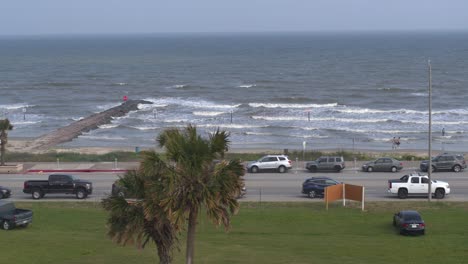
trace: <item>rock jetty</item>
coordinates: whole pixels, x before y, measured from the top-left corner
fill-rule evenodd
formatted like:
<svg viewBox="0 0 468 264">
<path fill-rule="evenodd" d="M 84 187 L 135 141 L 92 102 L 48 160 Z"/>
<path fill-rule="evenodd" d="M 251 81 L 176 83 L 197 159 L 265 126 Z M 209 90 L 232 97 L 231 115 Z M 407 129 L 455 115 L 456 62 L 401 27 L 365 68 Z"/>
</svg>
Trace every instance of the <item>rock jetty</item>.
<svg viewBox="0 0 468 264">
<path fill-rule="evenodd" d="M 85 118 L 72 123 L 69 125 L 43 135 L 32 141 L 28 145 L 24 150 L 35 151 L 45 151 L 59 144 L 70 141 L 85 132 L 87 132 L 98 128 L 98 126 L 110 123 L 113 118 L 116 117 L 123 116 L 129 112 L 138 110 L 138 104 L 152 104 L 151 102 L 143 100 L 128 100 L 118 106 L 109 109 L 99 113 L 94 114 Z"/>
</svg>

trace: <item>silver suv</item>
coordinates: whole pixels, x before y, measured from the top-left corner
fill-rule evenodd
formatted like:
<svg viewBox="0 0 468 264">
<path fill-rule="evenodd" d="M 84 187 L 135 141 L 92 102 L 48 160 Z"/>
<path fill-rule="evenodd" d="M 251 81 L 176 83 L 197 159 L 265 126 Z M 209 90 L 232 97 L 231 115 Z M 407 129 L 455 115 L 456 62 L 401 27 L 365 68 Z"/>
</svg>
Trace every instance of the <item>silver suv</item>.
<svg viewBox="0 0 468 264">
<path fill-rule="evenodd" d="M 258 160 L 248 163 L 247 168 L 248 172 L 256 173 L 262 170 L 275 170 L 281 173 L 283 173 L 292 168 L 291 162 L 286 155 L 266 155 Z"/>
<path fill-rule="evenodd" d="M 463 154 L 444 153 L 432 158 L 431 167 L 432 165 L 432 171 L 448 170 L 452 170 L 455 172 L 459 172 L 467 167 Z M 420 163 L 420 170 L 424 172 L 428 172 L 429 160 L 425 160 Z"/>
<path fill-rule="evenodd" d="M 307 169 L 312 172 L 321 171 L 334 171 L 339 172 L 345 168 L 345 162 L 343 157 L 341 156 L 323 156 L 316 159 L 318 160 L 307 162 L 306 165 L 306 169 Z"/>
</svg>

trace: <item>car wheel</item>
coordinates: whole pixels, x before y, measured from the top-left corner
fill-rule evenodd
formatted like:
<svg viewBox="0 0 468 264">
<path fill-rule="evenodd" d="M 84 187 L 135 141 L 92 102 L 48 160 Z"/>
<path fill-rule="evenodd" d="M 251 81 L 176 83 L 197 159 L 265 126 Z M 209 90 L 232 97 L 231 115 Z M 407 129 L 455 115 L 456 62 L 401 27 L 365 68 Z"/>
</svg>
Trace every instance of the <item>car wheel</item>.
<svg viewBox="0 0 468 264">
<path fill-rule="evenodd" d="M 81 189 L 77 190 L 76 194 L 76 198 L 79 199 L 83 199 L 87 197 L 87 194 L 85 190 L 84 189 Z"/>
<path fill-rule="evenodd" d="M 285 166 L 281 166 L 278 168 L 278 172 L 281 173 L 285 173 L 286 171 L 286 167 Z"/>
<path fill-rule="evenodd" d="M 367 170 L 367 172 L 372 172 L 373 171 L 373 167 L 368 167 Z"/>
<path fill-rule="evenodd" d="M 251 169 L 252 174 L 253 173 L 257 173 L 259 169 L 258 168 L 257 166 L 253 166 Z"/>
<path fill-rule="evenodd" d="M 408 193 L 407 189 L 402 189 L 404 188 L 398 190 L 398 197 L 401 199 L 406 199 L 408 195 Z"/>
<path fill-rule="evenodd" d="M 313 166 L 311 167 L 310 167 L 307 169 L 311 172 L 316 172 L 317 171 L 317 167 Z"/>
<path fill-rule="evenodd" d="M 335 166 L 334 168 L 336 172 L 340 172 L 342 168 L 339 166 Z"/>
<path fill-rule="evenodd" d="M 2 224 L 2 228 L 5 230 L 7 230 L 11 229 L 11 227 L 10 223 L 6 220 L 4 220 Z"/>
<path fill-rule="evenodd" d="M 308 197 L 310 198 L 314 198 L 317 197 L 317 193 L 313 190 L 312 190 L 308 193 Z"/>
<path fill-rule="evenodd" d="M 3 193 L 1 191 L 0 193 L 0 199 L 3 199 L 4 197 Z"/>
<path fill-rule="evenodd" d="M 431 172 L 435 172 L 436 171 L 436 167 L 434 166 L 432 166 L 432 168 Z"/>
<path fill-rule="evenodd" d="M 422 230 L 421 233 L 421 235 L 425 235 L 425 230 Z"/>
<path fill-rule="evenodd" d="M 397 169 L 394 165 L 392 168 L 391 166 L 391 172 L 395 173 L 396 171 L 397 173 Z"/>
<path fill-rule="evenodd" d="M 440 189 L 436 189 L 435 194 L 435 198 L 438 199 L 443 199 L 445 196 L 445 191 L 446 190 L 442 189 L 438 188 Z"/>
<path fill-rule="evenodd" d="M 456 164 L 453 168 L 453 171 L 456 172 L 460 172 L 461 170 L 461 166 L 457 165 Z"/>
<path fill-rule="evenodd" d="M 36 189 L 33 190 L 31 196 L 32 194 L 32 198 L 36 200 L 40 199 L 44 196 L 43 195 L 41 190 L 36 188 Z"/>
</svg>

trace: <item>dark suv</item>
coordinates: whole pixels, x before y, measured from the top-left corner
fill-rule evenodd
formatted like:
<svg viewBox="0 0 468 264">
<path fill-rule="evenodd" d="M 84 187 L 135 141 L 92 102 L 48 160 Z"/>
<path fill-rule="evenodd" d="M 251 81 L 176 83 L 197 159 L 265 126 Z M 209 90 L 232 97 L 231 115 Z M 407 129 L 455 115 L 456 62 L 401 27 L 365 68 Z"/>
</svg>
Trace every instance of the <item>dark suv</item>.
<svg viewBox="0 0 468 264">
<path fill-rule="evenodd" d="M 431 167 L 432 165 L 432 171 L 449 170 L 451 170 L 455 172 L 459 172 L 467 167 L 466 162 L 464 158 L 463 154 L 444 153 L 432 158 Z M 420 163 L 420 170 L 424 172 L 428 172 L 429 160 L 425 160 Z"/>
<path fill-rule="evenodd" d="M 345 162 L 343 157 L 341 156 L 323 156 L 316 159 L 318 160 L 307 162 L 306 165 L 306 169 L 307 169 L 312 172 L 321 171 L 334 171 L 339 172 L 345 168 Z"/>
</svg>

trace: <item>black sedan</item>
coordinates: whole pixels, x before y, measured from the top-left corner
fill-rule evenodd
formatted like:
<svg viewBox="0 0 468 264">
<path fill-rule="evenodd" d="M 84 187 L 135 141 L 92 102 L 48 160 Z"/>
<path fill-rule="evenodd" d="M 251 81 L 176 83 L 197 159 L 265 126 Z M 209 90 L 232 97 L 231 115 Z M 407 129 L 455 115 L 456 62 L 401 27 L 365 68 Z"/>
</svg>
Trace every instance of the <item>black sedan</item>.
<svg viewBox="0 0 468 264">
<path fill-rule="evenodd" d="M 400 234 L 418 234 L 425 235 L 425 224 L 421 216 L 417 211 L 409 210 L 404 210 L 406 211 L 401 211 L 395 214 L 393 218 L 393 225 L 399 230 Z"/>
<path fill-rule="evenodd" d="M 9 198 L 11 195 L 11 191 L 10 189 L 6 187 L 0 186 L 0 199 Z"/>
<path fill-rule="evenodd" d="M 323 197 L 324 193 L 324 189 L 329 186 L 338 184 L 341 182 L 338 182 L 330 178 L 326 177 L 313 177 L 305 180 L 302 185 L 302 192 L 303 194 L 307 194 L 309 198 L 315 198 L 320 196 Z"/>
</svg>

